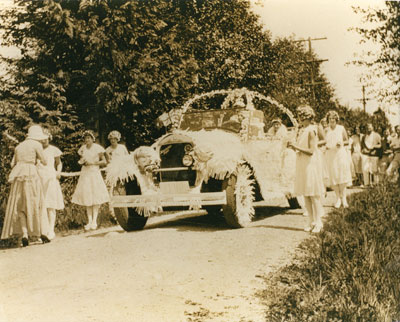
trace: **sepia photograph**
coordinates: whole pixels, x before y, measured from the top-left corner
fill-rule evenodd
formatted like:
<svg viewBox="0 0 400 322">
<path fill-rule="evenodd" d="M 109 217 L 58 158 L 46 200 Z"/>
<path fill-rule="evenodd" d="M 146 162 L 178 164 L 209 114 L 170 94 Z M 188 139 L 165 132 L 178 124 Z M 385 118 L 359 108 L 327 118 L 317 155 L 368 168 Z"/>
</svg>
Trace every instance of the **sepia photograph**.
<svg viewBox="0 0 400 322">
<path fill-rule="evenodd" d="M 400 321 L 400 0 L 0 0 L 0 322 L 310 322 Z"/>
</svg>

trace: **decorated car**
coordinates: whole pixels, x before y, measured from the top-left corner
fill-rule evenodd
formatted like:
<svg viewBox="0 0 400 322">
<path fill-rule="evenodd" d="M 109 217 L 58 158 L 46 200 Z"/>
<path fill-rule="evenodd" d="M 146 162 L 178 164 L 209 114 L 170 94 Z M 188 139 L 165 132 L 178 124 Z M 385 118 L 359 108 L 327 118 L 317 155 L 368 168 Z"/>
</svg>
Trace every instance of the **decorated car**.
<svg viewBox="0 0 400 322">
<path fill-rule="evenodd" d="M 297 131 L 297 122 L 290 111 L 272 99 L 261 94 L 244 88 L 240 89 L 215 91 L 198 95 L 186 102 L 181 109 L 164 114 L 159 119 L 160 123 L 171 128 L 151 146 L 139 147 L 129 155 L 113 159 L 106 169 L 106 177 L 109 184 L 115 187 L 111 203 L 118 221 L 122 228 L 128 231 L 142 229 L 150 216 L 181 208 L 189 210 L 205 209 L 209 214 L 222 213 L 228 225 L 235 228 L 244 227 L 250 223 L 255 213 L 255 208 L 268 206 L 283 207 L 295 206 L 295 200 L 291 196 L 294 179 L 295 155 L 293 151 L 287 148 L 287 142 L 293 139 Z M 285 116 L 289 125 L 284 135 L 275 136 L 265 133 L 266 123 L 272 123 L 264 111 L 256 109 L 255 104 L 264 101 Z M 220 102 L 220 107 L 214 108 L 215 104 Z"/>
</svg>

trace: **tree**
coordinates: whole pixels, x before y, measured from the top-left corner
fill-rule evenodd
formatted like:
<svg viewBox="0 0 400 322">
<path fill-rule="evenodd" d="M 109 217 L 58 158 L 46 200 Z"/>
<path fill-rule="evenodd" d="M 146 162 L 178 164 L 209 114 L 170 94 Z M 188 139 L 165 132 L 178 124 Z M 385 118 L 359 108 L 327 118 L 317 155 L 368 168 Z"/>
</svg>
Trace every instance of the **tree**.
<svg viewBox="0 0 400 322">
<path fill-rule="evenodd" d="M 354 28 L 363 38 L 363 42 L 372 41 L 380 45 L 380 51 L 377 53 L 368 53 L 368 56 L 355 62 L 357 64 L 364 65 L 370 68 L 368 78 L 385 76 L 389 81 L 391 85 L 377 93 L 382 101 L 394 102 L 398 105 L 400 94 L 400 1 L 385 1 L 382 8 L 375 9 L 371 8 L 365 9 L 358 7 L 354 7 L 354 11 L 363 15 L 363 22 L 372 25 L 364 28 L 360 27 Z"/>
</svg>

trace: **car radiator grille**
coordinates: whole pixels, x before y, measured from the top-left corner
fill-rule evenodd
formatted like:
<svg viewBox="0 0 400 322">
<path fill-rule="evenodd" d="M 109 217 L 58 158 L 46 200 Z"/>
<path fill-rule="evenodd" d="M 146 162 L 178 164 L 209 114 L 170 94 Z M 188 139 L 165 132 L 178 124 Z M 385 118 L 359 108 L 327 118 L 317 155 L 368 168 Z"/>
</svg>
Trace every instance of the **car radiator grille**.
<svg viewBox="0 0 400 322">
<path fill-rule="evenodd" d="M 161 147 L 160 150 L 161 163 L 160 165 L 161 169 L 175 168 L 180 167 L 185 167 L 182 162 L 182 159 L 185 154 L 184 146 L 188 143 L 177 143 L 175 144 L 168 144 Z M 196 178 L 196 171 L 188 167 L 188 170 L 168 171 L 160 171 L 157 176 L 157 181 L 167 182 L 174 181 L 188 181 L 190 186 L 194 186 Z"/>
</svg>

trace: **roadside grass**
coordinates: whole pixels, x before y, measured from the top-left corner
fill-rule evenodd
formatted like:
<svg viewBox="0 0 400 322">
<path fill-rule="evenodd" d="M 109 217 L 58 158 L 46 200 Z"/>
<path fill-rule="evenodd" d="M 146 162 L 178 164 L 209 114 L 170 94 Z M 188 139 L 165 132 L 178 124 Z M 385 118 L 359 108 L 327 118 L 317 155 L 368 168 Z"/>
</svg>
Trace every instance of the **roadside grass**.
<svg viewBox="0 0 400 322">
<path fill-rule="evenodd" d="M 328 216 L 322 232 L 302 242 L 292 263 L 267 276 L 265 290 L 259 295 L 266 306 L 266 321 L 400 321 L 400 190 L 399 186 L 387 182 L 353 195 L 349 198 L 349 208 L 332 211 Z"/>
</svg>

